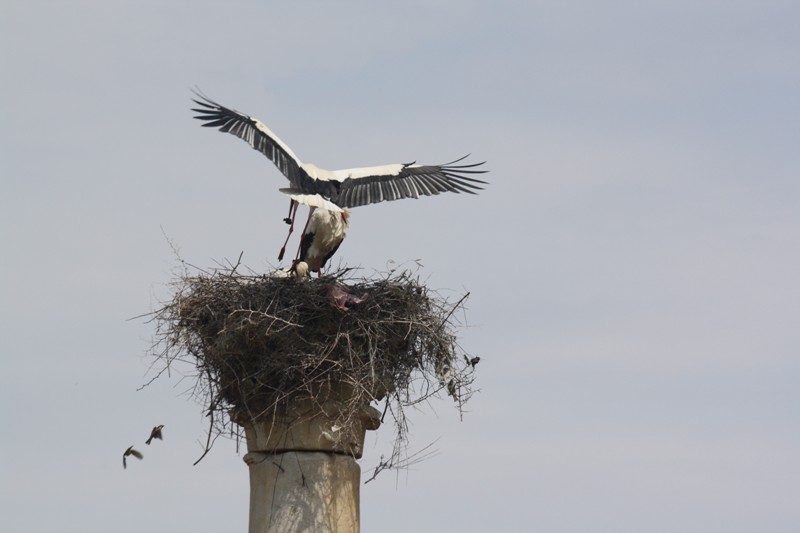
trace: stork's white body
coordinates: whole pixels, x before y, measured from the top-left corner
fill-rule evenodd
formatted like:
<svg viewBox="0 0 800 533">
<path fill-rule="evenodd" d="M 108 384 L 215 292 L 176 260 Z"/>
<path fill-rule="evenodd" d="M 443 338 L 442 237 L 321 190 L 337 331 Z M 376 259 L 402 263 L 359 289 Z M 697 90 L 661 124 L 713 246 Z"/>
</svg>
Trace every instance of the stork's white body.
<svg viewBox="0 0 800 533">
<path fill-rule="evenodd" d="M 349 209 L 334 211 L 322 208 L 312 208 L 312 212 L 302 239 L 299 260 L 305 261 L 312 272 L 320 272 L 329 258 L 334 254 L 345 238 L 349 225 Z"/>
</svg>

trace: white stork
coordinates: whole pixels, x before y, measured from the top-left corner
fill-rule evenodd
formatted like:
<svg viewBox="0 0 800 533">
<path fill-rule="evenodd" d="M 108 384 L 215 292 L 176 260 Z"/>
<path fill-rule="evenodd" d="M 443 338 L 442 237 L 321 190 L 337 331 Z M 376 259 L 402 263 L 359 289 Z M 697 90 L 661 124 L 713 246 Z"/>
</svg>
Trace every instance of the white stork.
<svg viewBox="0 0 800 533">
<path fill-rule="evenodd" d="M 335 210 L 311 207 L 308 223 L 301 238 L 299 256 L 298 261 L 307 263 L 310 271 L 320 274 L 327 261 L 334 255 L 344 239 L 349 225 L 349 217 L 350 213 L 348 209 Z"/>
<path fill-rule="evenodd" d="M 301 161 L 287 145 L 262 122 L 238 111 L 220 105 L 197 92 L 198 99 L 192 99 L 200 107 L 191 109 L 198 113 L 194 118 L 204 121 L 203 126 L 212 127 L 239 137 L 270 159 L 289 181 L 291 187 L 279 189 L 291 196 L 289 215 L 285 220 L 290 226 L 288 239 L 292 232 L 298 202 L 311 207 L 298 254 L 299 259 L 311 260 L 310 269 L 317 272 L 334 253 L 344 237 L 348 224 L 345 209 L 386 201 L 436 195 L 442 192 L 467 193 L 473 194 L 488 183 L 470 176 L 487 172 L 476 168 L 485 163 L 460 164 L 467 156 L 442 165 L 393 164 L 329 171 Z M 306 234 L 316 213 L 317 218 L 314 227 L 316 237 L 306 240 Z M 324 233 L 331 243 L 315 245 L 315 240 Z M 283 258 L 286 242 L 279 255 L 279 260 Z"/>
</svg>

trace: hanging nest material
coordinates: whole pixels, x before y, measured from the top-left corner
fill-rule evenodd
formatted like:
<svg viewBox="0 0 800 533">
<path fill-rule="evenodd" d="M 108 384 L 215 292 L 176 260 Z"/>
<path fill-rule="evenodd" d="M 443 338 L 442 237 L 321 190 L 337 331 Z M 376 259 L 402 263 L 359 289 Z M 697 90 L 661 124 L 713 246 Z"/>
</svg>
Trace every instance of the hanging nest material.
<svg viewBox="0 0 800 533">
<path fill-rule="evenodd" d="M 212 419 L 209 437 L 234 429 L 230 421 L 261 420 L 283 413 L 299 402 L 316 401 L 321 409 L 332 386 L 348 388 L 348 408 L 340 415 L 343 425 L 356 418 L 358 410 L 371 403 L 383 408 L 383 417 L 388 412 L 395 421 L 396 437 L 392 457 L 383 467 L 391 467 L 406 443 L 406 422 L 403 408 L 441 393 L 453 397 L 459 412 L 472 393 L 474 367 L 458 345 L 454 332 L 456 311 L 460 310 L 466 295 L 453 304 L 431 291 L 409 272 L 390 273 L 378 279 L 344 279 L 345 271 L 307 282 L 263 275 L 239 275 L 232 268 L 179 277 L 172 301 L 154 313 L 157 329 L 156 355 L 166 371 L 179 360 L 193 362 L 196 380 L 193 391 Z"/>
</svg>

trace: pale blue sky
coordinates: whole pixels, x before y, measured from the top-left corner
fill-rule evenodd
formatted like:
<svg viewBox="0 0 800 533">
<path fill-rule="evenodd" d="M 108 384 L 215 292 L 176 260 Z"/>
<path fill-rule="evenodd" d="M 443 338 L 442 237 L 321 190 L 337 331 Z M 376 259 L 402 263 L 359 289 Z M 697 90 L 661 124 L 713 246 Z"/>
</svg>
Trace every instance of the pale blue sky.
<svg viewBox="0 0 800 533">
<path fill-rule="evenodd" d="M 406 161 L 440 163 L 470 152 L 490 168 L 488 189 L 478 196 L 451 195 L 358 208 L 337 259 L 369 270 L 420 258 L 429 285 L 454 296 L 471 291 L 462 346 L 480 357 L 476 394 L 462 423 L 446 399 L 412 416 L 412 448 L 436 441 L 437 456 L 407 472 L 385 474 L 362 488 L 362 531 L 697 533 L 794 532 L 800 522 L 799 319 L 800 305 L 800 69 L 800 6 L 788 1 L 366 2 L 7 1 L 0 5 L 0 242 L 4 254 L 0 267 L 0 410 L 5 426 L 0 465 L 0 514 L 9 532 L 139 532 L 143 530 L 246 531 L 248 501 L 247 470 L 232 441 L 221 441 L 197 467 L 205 421 L 199 407 L 183 395 L 191 383 L 175 375 L 137 393 L 147 374 L 152 325 L 126 319 L 157 307 L 177 266 L 165 233 L 189 263 L 204 267 L 239 256 L 255 271 L 269 270 L 285 235 L 285 181 L 269 161 L 235 138 L 200 128 L 189 110 L 191 87 L 264 121 L 303 159 L 328 169 Z M 390 431 L 368 435 L 365 474 L 391 444 Z M 135 442 L 146 456 L 123 472 L 119 455 Z M 164 442 L 142 445 L 154 424 L 165 424 Z"/>
</svg>

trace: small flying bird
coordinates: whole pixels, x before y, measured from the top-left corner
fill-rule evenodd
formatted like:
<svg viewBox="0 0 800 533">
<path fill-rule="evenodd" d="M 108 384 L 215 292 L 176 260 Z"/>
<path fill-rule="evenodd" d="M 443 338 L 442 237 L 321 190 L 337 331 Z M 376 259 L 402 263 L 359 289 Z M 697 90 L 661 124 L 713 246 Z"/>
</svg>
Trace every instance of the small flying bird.
<svg viewBox="0 0 800 533">
<path fill-rule="evenodd" d="M 158 440 L 163 440 L 162 435 L 162 430 L 164 427 L 164 425 L 159 425 L 155 427 L 151 430 L 151 432 L 150 436 L 145 443 L 149 446 L 153 438 L 160 439 Z"/>
<path fill-rule="evenodd" d="M 123 467 L 127 469 L 127 463 L 126 458 L 129 456 L 133 456 L 141 460 L 143 457 L 142 453 L 134 449 L 131 445 L 123 454 Z"/>
<path fill-rule="evenodd" d="M 364 205 L 407 198 L 437 195 L 443 192 L 465 193 L 474 194 L 487 183 L 472 176 L 487 172 L 477 168 L 485 163 L 461 163 L 467 156 L 441 165 L 394 164 L 329 171 L 310 163 L 303 163 L 284 142 L 259 120 L 233 109 L 225 107 L 195 91 L 198 98 L 192 101 L 201 107 L 191 109 L 199 114 L 193 118 L 200 119 L 205 127 L 213 127 L 241 138 L 272 161 L 289 182 L 290 186 L 279 190 L 290 195 L 289 215 L 285 220 L 290 226 L 286 242 L 292 233 L 298 204 L 303 204 L 335 212 Z M 335 252 L 335 248 L 319 257 L 322 265 L 326 256 Z M 306 226 L 310 225 L 314 210 L 310 211 Z M 283 259 L 286 243 L 279 253 L 279 260 Z"/>
<path fill-rule="evenodd" d="M 464 356 L 465 360 L 467 364 L 474 368 L 480 362 L 481 358 L 478 356 L 476 356 L 470 359 L 465 354 Z"/>
</svg>

